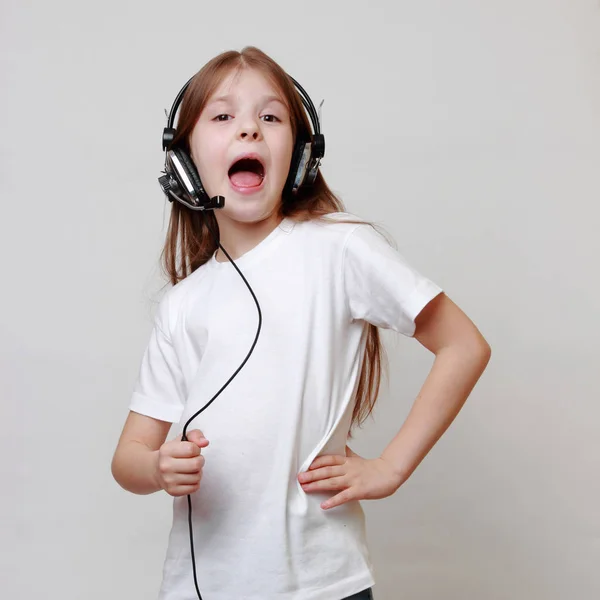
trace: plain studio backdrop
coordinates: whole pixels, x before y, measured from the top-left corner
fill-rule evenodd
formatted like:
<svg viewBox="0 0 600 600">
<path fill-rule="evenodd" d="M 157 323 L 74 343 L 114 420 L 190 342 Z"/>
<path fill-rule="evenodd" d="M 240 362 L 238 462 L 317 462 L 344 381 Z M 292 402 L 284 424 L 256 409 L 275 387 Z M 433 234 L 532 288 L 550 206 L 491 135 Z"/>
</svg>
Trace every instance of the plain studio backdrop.
<svg viewBox="0 0 600 600">
<path fill-rule="evenodd" d="M 170 210 L 157 183 L 164 157 L 160 145 L 166 110 L 186 80 L 218 52 L 253 45 L 262 48 L 303 84 L 317 105 L 324 98 L 322 121 L 328 147 L 322 172 L 350 211 L 384 225 L 408 260 L 444 288 L 475 322 L 494 348 L 491 363 L 459 416 L 407 483 L 386 500 L 364 502 L 380 600 L 563 600 L 600 598 L 600 408 L 599 363 L 600 19 L 599 0 L 498 0 L 321 2 L 20 2 L 3 0 L 0 21 L 2 94 L 1 181 L 2 304 L 0 330 L 2 399 L 1 594 L 3 598 L 60 600 L 155 599 L 171 520 L 171 497 L 163 492 L 141 497 L 126 492 L 111 478 L 110 465 L 163 284 L 158 260 Z M 377 457 L 400 427 L 432 363 L 432 356 L 415 341 L 386 333 L 391 373 L 374 415 L 357 434 L 352 448 L 366 457 Z"/>
</svg>

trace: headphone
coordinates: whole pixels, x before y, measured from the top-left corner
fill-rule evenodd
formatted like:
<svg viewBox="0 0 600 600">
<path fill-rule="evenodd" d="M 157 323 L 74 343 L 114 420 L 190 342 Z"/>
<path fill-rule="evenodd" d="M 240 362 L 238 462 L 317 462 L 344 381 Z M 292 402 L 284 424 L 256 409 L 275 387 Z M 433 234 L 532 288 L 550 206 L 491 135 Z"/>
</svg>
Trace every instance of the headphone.
<svg viewBox="0 0 600 600">
<path fill-rule="evenodd" d="M 173 126 L 176 113 L 186 91 L 194 77 L 191 77 L 179 92 L 171 108 L 168 118 L 167 127 L 163 128 L 162 147 L 165 152 L 165 168 L 158 180 L 162 190 L 169 201 L 177 200 L 189 209 L 202 211 L 222 208 L 226 200 L 221 196 L 209 197 L 205 190 L 193 160 L 181 147 L 171 147 L 177 131 Z M 307 93 L 295 79 L 289 76 L 300 95 L 304 107 L 312 123 L 312 133 L 308 138 L 300 136 L 295 143 L 288 176 L 283 191 L 283 198 L 296 194 L 301 188 L 311 186 L 316 179 L 321 160 L 325 152 L 325 141 L 320 129 L 320 121 L 316 108 Z"/>
</svg>

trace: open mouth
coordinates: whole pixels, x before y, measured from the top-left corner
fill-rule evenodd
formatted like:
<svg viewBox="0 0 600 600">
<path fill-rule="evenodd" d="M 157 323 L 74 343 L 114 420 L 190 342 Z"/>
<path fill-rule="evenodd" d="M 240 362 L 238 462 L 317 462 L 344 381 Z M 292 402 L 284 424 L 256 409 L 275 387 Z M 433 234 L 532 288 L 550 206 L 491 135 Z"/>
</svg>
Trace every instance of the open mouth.
<svg viewBox="0 0 600 600">
<path fill-rule="evenodd" d="M 262 184 L 265 174 L 265 170 L 263 165 L 258 159 L 252 158 L 244 158 L 235 162 L 230 168 L 228 173 L 230 180 L 234 186 L 242 188 L 248 188 L 257 187 Z"/>
</svg>

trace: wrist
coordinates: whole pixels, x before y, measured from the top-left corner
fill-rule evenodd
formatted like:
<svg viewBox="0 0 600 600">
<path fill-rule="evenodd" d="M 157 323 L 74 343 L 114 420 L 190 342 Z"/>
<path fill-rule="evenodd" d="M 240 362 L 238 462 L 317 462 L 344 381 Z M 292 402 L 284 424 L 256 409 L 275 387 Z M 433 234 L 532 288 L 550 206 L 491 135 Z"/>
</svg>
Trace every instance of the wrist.
<svg viewBox="0 0 600 600">
<path fill-rule="evenodd" d="M 390 468 L 392 472 L 399 487 L 410 477 L 411 472 L 405 465 L 401 464 L 391 456 L 384 452 L 380 457 Z"/>
<path fill-rule="evenodd" d="M 157 492 L 163 489 L 160 478 L 159 473 L 159 450 L 151 451 L 151 469 L 152 481 Z"/>
</svg>

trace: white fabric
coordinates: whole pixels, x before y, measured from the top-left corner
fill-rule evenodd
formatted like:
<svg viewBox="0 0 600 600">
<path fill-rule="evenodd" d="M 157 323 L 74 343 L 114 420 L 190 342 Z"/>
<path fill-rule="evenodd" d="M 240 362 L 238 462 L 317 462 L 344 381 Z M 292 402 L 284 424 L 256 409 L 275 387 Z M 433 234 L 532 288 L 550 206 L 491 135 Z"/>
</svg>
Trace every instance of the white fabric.
<svg viewBox="0 0 600 600">
<path fill-rule="evenodd" d="M 340 223 L 341 218 L 358 219 L 353 215 L 337 212 L 328 223 L 313 221 L 299 223 L 286 218 L 268 237 L 236 261 L 257 296 L 262 312 L 262 329 L 256 346 L 246 365 L 209 408 L 189 423 L 187 431 L 200 428 L 211 443 L 203 452 L 206 459 L 201 487 L 192 497 L 195 549 L 199 588 L 205 600 L 340 600 L 375 584 L 366 541 L 364 515 L 359 501 L 324 511 L 319 504 L 333 494 L 304 493 L 296 477 L 321 454 L 344 454 L 354 403 L 354 395 L 363 355 L 367 321 L 412 337 L 416 315 L 442 289 L 418 273 L 369 225 Z M 160 304 L 151 338 L 142 363 L 129 409 L 157 419 L 179 423 L 179 433 L 188 419 L 208 402 L 237 369 L 249 351 L 256 334 L 259 313 L 247 287 L 231 263 L 218 263 L 214 257 L 166 293 Z M 193 600 L 197 597 L 193 581 L 188 524 L 187 496 L 173 498 L 174 511 L 159 600 Z"/>
</svg>

